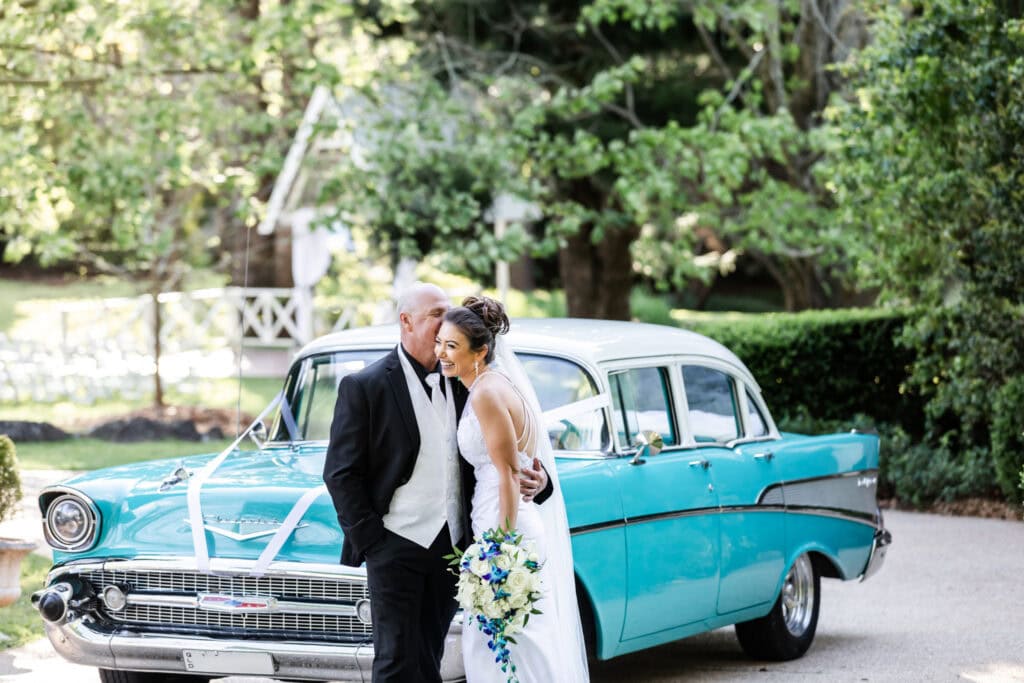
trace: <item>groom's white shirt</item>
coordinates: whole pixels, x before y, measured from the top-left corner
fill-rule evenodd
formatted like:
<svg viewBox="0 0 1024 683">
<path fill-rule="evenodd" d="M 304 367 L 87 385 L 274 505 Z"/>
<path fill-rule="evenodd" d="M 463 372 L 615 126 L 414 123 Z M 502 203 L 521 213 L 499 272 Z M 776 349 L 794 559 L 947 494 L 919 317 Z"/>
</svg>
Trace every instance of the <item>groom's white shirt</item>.
<svg viewBox="0 0 1024 683">
<path fill-rule="evenodd" d="M 412 404 L 420 437 L 420 447 L 412 474 L 408 482 L 396 489 L 388 511 L 382 518 L 385 528 L 425 548 L 430 547 L 447 520 L 453 541 L 461 536 L 461 495 L 454 405 L 452 387 L 448 385 L 443 408 L 436 409 L 401 347 L 398 352 Z"/>
</svg>

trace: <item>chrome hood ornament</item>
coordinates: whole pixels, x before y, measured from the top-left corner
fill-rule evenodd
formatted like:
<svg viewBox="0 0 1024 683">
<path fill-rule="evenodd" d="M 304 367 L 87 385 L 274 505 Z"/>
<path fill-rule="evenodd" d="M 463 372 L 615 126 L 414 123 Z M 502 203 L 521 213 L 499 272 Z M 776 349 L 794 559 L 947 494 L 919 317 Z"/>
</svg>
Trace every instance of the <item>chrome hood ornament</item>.
<svg viewBox="0 0 1024 683">
<path fill-rule="evenodd" d="M 203 516 L 203 528 L 210 532 L 230 539 L 237 542 L 243 542 L 275 534 L 283 524 L 282 520 L 252 517 L 234 518 L 226 518 L 218 515 L 216 516 Z M 295 526 L 296 529 L 306 527 L 308 523 L 300 523 Z M 190 527 L 192 523 L 189 518 L 183 521 Z M 232 527 L 235 529 L 225 528 L 225 526 Z"/>
</svg>

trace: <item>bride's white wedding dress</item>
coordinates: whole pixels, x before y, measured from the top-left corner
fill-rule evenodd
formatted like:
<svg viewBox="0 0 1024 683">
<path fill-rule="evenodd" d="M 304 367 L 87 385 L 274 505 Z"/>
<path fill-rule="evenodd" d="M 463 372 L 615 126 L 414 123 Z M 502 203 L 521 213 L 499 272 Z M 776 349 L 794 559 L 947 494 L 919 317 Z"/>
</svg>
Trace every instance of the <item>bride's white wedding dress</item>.
<svg viewBox="0 0 1024 683">
<path fill-rule="evenodd" d="M 524 502 L 519 498 L 516 526 L 517 531 L 533 542 L 542 563 L 540 573 L 544 597 L 535 605 L 543 614 L 531 616 L 525 629 L 514 636 L 516 643 L 511 646 L 511 660 L 521 683 L 548 682 L 557 681 L 559 635 L 550 593 L 553 583 L 547 575 L 548 544 L 541 515 L 537 504 Z M 474 468 L 476 483 L 472 499 L 471 518 L 474 538 L 499 524 L 499 476 L 488 452 L 479 421 L 469 400 L 466 404 L 457 432 L 458 444 L 462 455 Z M 463 655 L 468 683 L 505 683 L 508 674 L 502 672 L 487 644 L 488 637 L 468 617 L 463 627 Z M 532 457 L 524 450 L 532 440 L 532 433 L 538 431 L 524 399 L 525 427 L 517 442 L 519 467 L 531 467 Z"/>
</svg>

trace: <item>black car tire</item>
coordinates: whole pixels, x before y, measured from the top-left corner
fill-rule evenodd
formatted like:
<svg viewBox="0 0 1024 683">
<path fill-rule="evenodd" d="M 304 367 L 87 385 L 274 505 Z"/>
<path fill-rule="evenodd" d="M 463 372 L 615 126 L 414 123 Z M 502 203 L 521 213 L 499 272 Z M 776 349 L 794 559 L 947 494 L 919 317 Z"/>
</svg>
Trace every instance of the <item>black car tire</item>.
<svg viewBox="0 0 1024 683">
<path fill-rule="evenodd" d="M 209 683 L 210 678 L 205 676 L 196 676 L 184 674 L 178 674 L 154 672 L 142 672 L 101 669 L 99 675 L 101 683 Z"/>
<path fill-rule="evenodd" d="M 808 554 L 803 554 L 796 559 L 787 574 L 778 598 L 770 612 L 762 618 L 736 624 L 735 629 L 738 640 L 745 653 L 754 659 L 778 661 L 792 660 L 801 657 L 808 649 L 814 639 L 820 606 L 820 573 Z"/>
</svg>

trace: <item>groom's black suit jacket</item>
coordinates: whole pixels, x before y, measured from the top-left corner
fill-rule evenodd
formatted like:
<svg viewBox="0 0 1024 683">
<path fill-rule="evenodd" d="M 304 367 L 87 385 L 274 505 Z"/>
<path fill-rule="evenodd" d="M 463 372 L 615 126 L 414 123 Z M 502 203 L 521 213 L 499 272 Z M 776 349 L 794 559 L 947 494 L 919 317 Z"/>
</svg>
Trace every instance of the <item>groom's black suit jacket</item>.
<svg viewBox="0 0 1024 683">
<path fill-rule="evenodd" d="M 345 376 L 340 382 L 324 469 L 324 480 L 332 497 L 344 538 L 340 563 L 358 567 L 365 559 L 366 551 L 384 536 L 383 517 L 388 510 L 396 489 L 410 480 L 420 448 L 420 434 L 397 347 L 384 357 L 359 372 Z M 464 548 L 471 535 L 469 516 L 471 499 L 475 484 L 472 467 L 460 457 L 465 535 L 460 546 Z M 457 415 L 461 415 L 469 393 L 458 381 L 448 384 L 453 389 Z M 548 486 L 536 499 L 538 504 L 551 494 L 552 487 L 549 479 Z"/>
</svg>

